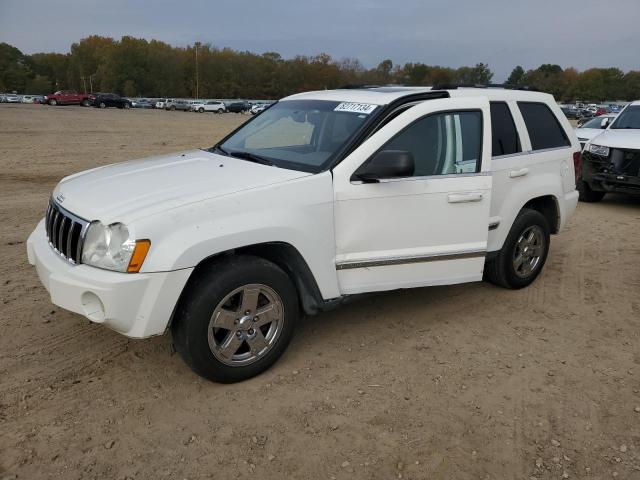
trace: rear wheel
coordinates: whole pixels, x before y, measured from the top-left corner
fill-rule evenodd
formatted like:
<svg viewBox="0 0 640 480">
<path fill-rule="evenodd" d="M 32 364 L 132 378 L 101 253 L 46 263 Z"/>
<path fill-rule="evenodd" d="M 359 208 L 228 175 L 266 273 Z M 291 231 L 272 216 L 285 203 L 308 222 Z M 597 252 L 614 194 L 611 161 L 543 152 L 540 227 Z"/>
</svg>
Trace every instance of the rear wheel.
<svg viewBox="0 0 640 480">
<path fill-rule="evenodd" d="M 99 108 L 103 108 L 102 109 L 106 108 L 106 104 L 104 102 L 100 102 L 99 104 Z"/>
<path fill-rule="evenodd" d="M 292 336 L 299 314 L 297 293 L 288 275 L 276 265 L 259 257 L 247 256 L 227 257 L 197 274 L 189 283 L 184 297 L 180 300 L 172 327 L 173 340 L 176 349 L 188 365 L 198 374 L 210 380 L 223 383 L 230 383 L 244 380 L 259 374 L 268 368 L 282 355 Z"/>
<path fill-rule="evenodd" d="M 128 103 L 124 103 L 123 107 L 125 108 L 123 109 L 128 109 L 132 106 Z"/>
<path fill-rule="evenodd" d="M 502 287 L 516 289 L 525 287 L 532 283 L 540 273 L 546 261 L 549 249 L 550 237 L 550 228 L 546 219 L 540 212 L 530 209 L 523 209 L 517 216 L 501 250 L 493 257 L 487 260 L 485 267 L 485 277 L 491 282 Z"/>
<path fill-rule="evenodd" d="M 84 99 L 81 104 L 81 105 L 85 107 L 89 107 L 91 103 L 88 99 Z"/>
<path fill-rule="evenodd" d="M 203 113 L 204 112 L 204 108 L 202 107 L 201 106 L 198 110 L 199 113 Z"/>
<path fill-rule="evenodd" d="M 606 192 L 601 191 L 593 190 L 587 182 L 583 180 L 579 180 L 577 187 L 579 194 L 579 200 L 583 202 L 592 203 L 601 201 L 605 197 Z"/>
<path fill-rule="evenodd" d="M 56 106 L 58 102 L 56 101 L 58 100 L 53 99 L 49 99 L 48 101 L 49 105 L 54 106 Z"/>
</svg>

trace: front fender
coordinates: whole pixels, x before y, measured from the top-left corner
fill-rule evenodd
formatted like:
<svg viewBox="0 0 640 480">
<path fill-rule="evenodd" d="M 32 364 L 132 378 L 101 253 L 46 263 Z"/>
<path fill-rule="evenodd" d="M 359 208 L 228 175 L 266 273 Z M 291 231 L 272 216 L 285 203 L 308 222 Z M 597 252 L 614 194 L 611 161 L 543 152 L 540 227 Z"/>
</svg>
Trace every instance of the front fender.
<svg viewBox="0 0 640 480">
<path fill-rule="evenodd" d="M 336 298 L 339 294 L 335 264 L 335 245 L 333 211 L 333 189 L 330 171 L 300 178 L 289 182 L 240 192 L 176 208 L 141 220 L 136 229 L 139 238 L 149 238 L 152 242 L 149 254 L 142 267 L 141 272 L 168 271 L 194 267 L 207 258 L 218 253 L 262 243 L 275 242 L 287 243 L 297 249 L 308 265 L 324 298 Z"/>
</svg>

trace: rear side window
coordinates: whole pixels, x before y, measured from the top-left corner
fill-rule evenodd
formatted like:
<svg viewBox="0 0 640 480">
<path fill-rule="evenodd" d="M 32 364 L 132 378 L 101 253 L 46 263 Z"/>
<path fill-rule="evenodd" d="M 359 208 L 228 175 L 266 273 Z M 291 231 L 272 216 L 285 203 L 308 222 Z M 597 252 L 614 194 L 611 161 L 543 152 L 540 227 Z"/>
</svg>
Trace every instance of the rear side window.
<svg viewBox="0 0 640 480">
<path fill-rule="evenodd" d="M 516 126 L 508 106 L 505 102 L 490 102 L 490 108 L 492 131 L 492 156 L 510 155 L 521 152 L 521 145 Z"/>
<path fill-rule="evenodd" d="M 517 102 L 521 112 L 529 134 L 533 150 L 537 150 L 570 146 L 570 143 L 564 131 L 556 117 L 545 103 L 525 102 Z"/>
</svg>

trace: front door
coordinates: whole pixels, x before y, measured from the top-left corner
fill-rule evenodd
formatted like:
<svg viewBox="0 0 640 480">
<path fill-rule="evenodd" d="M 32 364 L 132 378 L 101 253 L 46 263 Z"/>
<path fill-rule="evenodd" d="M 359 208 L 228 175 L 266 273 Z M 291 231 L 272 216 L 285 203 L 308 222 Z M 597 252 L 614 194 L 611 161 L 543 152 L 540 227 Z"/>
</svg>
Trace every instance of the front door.
<svg viewBox="0 0 640 480">
<path fill-rule="evenodd" d="M 408 109 L 383 126 L 334 169 L 336 252 L 336 266 L 341 294 L 351 294 L 371 291 L 457 283 L 481 280 L 487 244 L 491 187 L 491 132 L 488 100 L 479 98 L 430 99 Z M 402 150 L 411 152 L 415 162 L 415 171 L 411 177 L 382 180 L 376 183 L 366 183 L 353 177 L 354 172 L 380 150 Z"/>
</svg>

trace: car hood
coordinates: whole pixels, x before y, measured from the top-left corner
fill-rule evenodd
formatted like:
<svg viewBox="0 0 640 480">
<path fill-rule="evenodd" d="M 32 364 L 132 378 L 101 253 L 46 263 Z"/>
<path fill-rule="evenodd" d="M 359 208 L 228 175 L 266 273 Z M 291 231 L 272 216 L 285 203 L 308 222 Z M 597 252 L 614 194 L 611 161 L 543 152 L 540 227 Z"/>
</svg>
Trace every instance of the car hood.
<svg viewBox="0 0 640 480">
<path fill-rule="evenodd" d="M 191 203 L 289 181 L 312 174 L 269 166 L 199 150 L 182 153 L 158 156 L 101 167 L 72 175 L 63 179 L 55 188 L 53 198 L 65 209 L 87 220 L 99 220 L 107 224 L 117 221 L 126 222 Z"/>
<path fill-rule="evenodd" d="M 635 149 L 640 150 L 640 129 L 608 129 L 592 139 L 591 143 L 612 148 L 627 149 Z"/>
<path fill-rule="evenodd" d="M 574 130 L 576 135 L 579 139 L 583 139 L 590 140 L 604 132 L 605 131 L 601 129 L 587 128 L 578 128 Z"/>
</svg>

